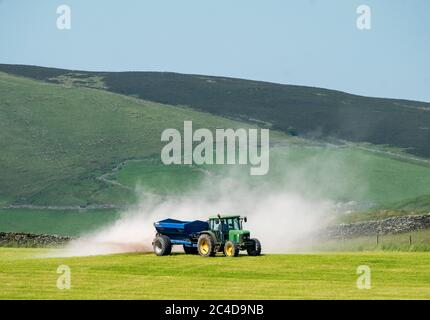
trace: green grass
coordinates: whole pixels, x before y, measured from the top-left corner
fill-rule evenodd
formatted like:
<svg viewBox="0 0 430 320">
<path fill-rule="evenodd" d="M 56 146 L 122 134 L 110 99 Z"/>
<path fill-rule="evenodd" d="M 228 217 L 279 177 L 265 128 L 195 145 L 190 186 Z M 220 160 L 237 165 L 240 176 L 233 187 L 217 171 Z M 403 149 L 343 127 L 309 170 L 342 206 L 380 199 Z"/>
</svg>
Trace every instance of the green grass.
<svg viewBox="0 0 430 320">
<path fill-rule="evenodd" d="M 128 162 L 119 170 L 111 176 L 114 180 L 130 188 L 143 187 L 146 192 L 162 194 L 182 194 L 187 192 L 197 185 L 207 176 L 201 166 L 177 165 L 165 166 L 158 158 L 138 161 Z"/>
<path fill-rule="evenodd" d="M 407 199 L 407 200 L 396 203 L 392 206 L 395 210 L 399 210 L 425 212 L 430 212 L 430 195 L 424 195 L 411 199 Z"/>
<path fill-rule="evenodd" d="M 103 209 L 97 210 L 54 210 L 20 209 L 0 209 L 0 232 L 22 232 L 40 234 L 53 234 L 69 236 L 78 236 L 102 227 L 111 223 L 119 218 L 119 213 L 115 210 L 107 210 Z"/>
<path fill-rule="evenodd" d="M 401 216 L 410 215 L 424 215 L 430 213 L 430 195 L 424 195 L 395 202 L 386 204 L 381 206 L 381 208 L 372 209 L 364 212 L 360 211 L 354 212 L 347 215 L 343 215 L 338 217 L 337 221 L 341 223 L 350 223 L 371 220 L 378 220 Z"/>
<path fill-rule="evenodd" d="M 318 194 L 326 198 L 344 201 L 354 201 L 374 204 L 380 206 L 389 206 L 396 202 L 428 194 L 430 190 L 430 166 L 397 159 L 387 156 L 354 148 L 316 147 L 312 148 L 304 147 L 291 147 L 287 149 L 283 148 L 272 150 L 271 172 L 268 174 L 288 186 L 290 181 L 294 181 L 293 189 L 304 194 L 314 195 Z"/>
<path fill-rule="evenodd" d="M 17 249 L 1 248 L 0 253 L 0 299 L 232 299 L 426 299 L 430 299 L 430 255 L 426 253 L 353 253 L 266 255 L 259 257 L 251 257 L 243 256 L 233 259 L 218 257 L 208 259 L 197 256 L 186 256 L 178 253 L 168 257 L 157 257 L 152 254 L 129 254 L 89 257 L 63 258 L 39 258 L 35 257 L 48 251 L 39 249 Z M 368 290 L 359 290 L 356 286 L 357 277 L 356 270 L 359 265 L 368 265 L 372 270 L 372 288 Z M 57 267 L 63 263 L 71 268 L 71 290 L 56 289 Z"/>
<path fill-rule="evenodd" d="M 396 207 L 400 201 L 406 201 L 415 197 L 428 197 L 430 181 L 430 166 L 423 164 L 397 159 L 379 153 L 362 150 L 352 147 L 311 146 L 310 143 L 294 141 L 287 147 L 277 147 L 271 149 L 270 170 L 266 176 L 249 176 L 249 166 L 231 166 L 223 172 L 218 166 L 165 166 L 160 161 L 152 160 L 129 162 L 123 166 L 110 177 L 116 181 L 133 188 L 138 185 L 144 187 L 147 191 L 166 193 L 182 193 L 189 190 L 198 185 L 205 177 L 215 182 L 227 175 L 236 174 L 238 178 L 251 185 L 271 184 L 274 189 L 280 189 L 298 193 L 311 197 L 317 197 L 345 202 L 352 201 L 375 207 L 387 206 Z M 211 174 L 205 175 L 205 171 Z"/>
<path fill-rule="evenodd" d="M 133 191 L 99 181 L 98 177 L 109 172 L 121 162 L 132 159 L 145 159 L 149 157 L 158 156 L 165 143 L 160 141 L 161 133 L 166 128 L 183 128 L 183 120 L 192 120 L 194 129 L 202 127 L 212 130 L 219 127 L 228 128 L 249 127 L 249 125 L 189 109 L 170 106 L 127 97 L 101 90 L 45 83 L 0 73 L 0 158 L 0 203 L 4 206 L 11 203 L 42 205 L 60 205 L 125 204 L 135 200 Z"/>
<path fill-rule="evenodd" d="M 365 236 L 325 241 L 319 241 L 311 246 L 306 247 L 305 250 L 320 251 L 373 251 L 422 252 L 430 252 L 430 229 L 428 229 L 410 232 L 395 234 L 379 235 L 378 240 L 376 236 Z"/>
</svg>

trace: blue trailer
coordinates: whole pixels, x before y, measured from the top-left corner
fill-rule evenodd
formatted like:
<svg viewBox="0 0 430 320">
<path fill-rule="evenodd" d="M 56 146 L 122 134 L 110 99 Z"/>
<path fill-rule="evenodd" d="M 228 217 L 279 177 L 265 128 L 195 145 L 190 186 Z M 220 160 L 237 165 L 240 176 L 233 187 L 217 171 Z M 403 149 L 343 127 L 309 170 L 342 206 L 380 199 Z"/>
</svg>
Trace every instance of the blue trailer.
<svg viewBox="0 0 430 320">
<path fill-rule="evenodd" d="M 154 226 L 157 232 L 156 236 L 152 244 L 155 252 L 159 256 L 171 254 L 171 249 L 173 245 L 182 245 L 186 254 L 197 254 L 197 241 L 201 232 L 209 229 L 209 224 L 206 222 L 197 220 L 193 221 L 183 221 L 172 219 L 166 219 L 154 223 Z"/>
</svg>

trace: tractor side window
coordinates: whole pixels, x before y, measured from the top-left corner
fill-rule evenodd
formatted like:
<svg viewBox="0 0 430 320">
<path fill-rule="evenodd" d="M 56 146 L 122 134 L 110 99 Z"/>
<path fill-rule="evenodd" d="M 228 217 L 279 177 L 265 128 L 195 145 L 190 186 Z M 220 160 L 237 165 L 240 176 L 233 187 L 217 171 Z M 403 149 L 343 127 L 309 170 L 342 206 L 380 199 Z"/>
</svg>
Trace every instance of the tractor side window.
<svg viewBox="0 0 430 320">
<path fill-rule="evenodd" d="M 213 227 L 212 229 L 216 231 L 219 231 L 220 229 L 220 222 L 216 220 L 213 220 L 212 223 L 213 223 Z"/>
<path fill-rule="evenodd" d="M 241 229 L 239 219 L 235 218 L 232 218 L 228 219 L 228 229 L 231 230 L 239 230 Z"/>
<path fill-rule="evenodd" d="M 241 229 L 240 226 L 239 219 L 235 218 L 237 219 L 234 219 L 234 228 L 235 230 L 239 230 Z"/>
<path fill-rule="evenodd" d="M 233 230 L 238 229 L 236 223 L 236 219 L 228 219 L 227 221 L 228 225 L 228 229 L 231 230 Z"/>
<path fill-rule="evenodd" d="M 232 226 L 231 219 L 228 219 L 226 220 L 227 224 L 226 222 L 227 226 L 227 229 L 230 230 L 232 229 Z"/>
<path fill-rule="evenodd" d="M 223 220 L 220 220 L 220 229 L 223 233 L 227 231 L 228 231 L 228 226 L 227 221 Z"/>
</svg>

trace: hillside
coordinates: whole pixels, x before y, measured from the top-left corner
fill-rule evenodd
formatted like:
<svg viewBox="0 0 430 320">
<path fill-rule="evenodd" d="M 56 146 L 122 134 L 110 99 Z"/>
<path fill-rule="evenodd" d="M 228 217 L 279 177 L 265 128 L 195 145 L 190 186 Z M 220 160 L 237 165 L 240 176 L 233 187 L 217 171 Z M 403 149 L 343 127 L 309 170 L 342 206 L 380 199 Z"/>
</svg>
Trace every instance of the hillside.
<svg viewBox="0 0 430 320">
<path fill-rule="evenodd" d="M 430 158 L 430 103 L 411 101 L 363 97 L 326 89 L 287 85 L 220 77 L 153 72 L 92 72 L 74 71 L 39 67 L 2 64 L 0 71 L 50 82 L 95 87 L 152 101 L 174 105 L 184 105 L 215 114 L 237 119 L 257 122 L 288 133 L 309 137 L 342 139 L 352 141 L 364 141 L 376 144 L 385 144 L 404 149 L 413 154 Z"/>
<path fill-rule="evenodd" d="M 85 88 L 70 88 L 0 73 L 0 125 L 2 129 L 0 133 L 0 165 L 2 169 L 0 176 L 0 206 L 15 204 L 23 204 L 53 206 L 81 206 L 96 205 L 105 206 L 128 203 L 133 200 L 134 194 L 133 190 L 103 181 L 99 178 L 125 160 L 159 157 L 161 147 L 165 144 L 160 141 L 161 131 L 167 128 L 182 128 L 184 120 L 192 120 L 195 128 L 202 127 L 213 129 L 220 126 L 229 128 L 244 127 L 245 124 L 200 112 L 136 99 L 104 91 Z"/>
<path fill-rule="evenodd" d="M 129 96 L 104 90 L 111 86 L 112 77 L 135 75 L 138 86 L 145 82 L 140 82 L 142 77 L 154 77 L 154 83 L 144 94 L 153 94 L 163 78 L 183 77 L 185 87 L 193 84 L 187 80 L 196 80 L 196 95 L 209 101 L 231 104 L 235 98 L 239 106 L 249 98 L 246 94 L 225 100 L 221 91 L 219 96 L 209 94 L 206 85 L 215 85 L 213 78 L 202 81 L 201 77 L 158 73 L 66 73 L 62 70 L 31 67 L 20 67 L 12 73 L 21 73 L 21 77 L 0 72 L 0 124 L 3 129 L 0 133 L 0 231 L 14 231 L 44 233 L 55 233 L 74 236 L 96 229 L 115 220 L 122 209 L 137 200 L 136 186 L 144 187 L 145 191 L 162 195 L 179 195 L 199 189 L 201 181 L 210 176 L 209 193 L 222 186 L 224 176 L 232 177 L 231 167 L 211 166 L 165 166 L 160 163 L 161 131 L 167 128 L 182 128 L 184 120 L 192 120 L 195 128 L 233 128 L 255 126 L 269 126 L 266 110 L 276 112 L 276 108 L 268 108 L 276 95 L 267 95 L 267 105 L 255 109 L 255 115 L 245 105 L 243 111 L 251 114 L 235 114 L 237 106 L 208 112 L 203 108 L 192 108 L 139 99 L 139 94 L 126 92 Z M 235 167 L 235 177 L 248 186 L 268 185 L 275 190 L 300 194 L 310 199 L 319 198 L 332 200 L 339 204 L 340 210 L 357 212 L 349 216 L 349 220 L 408 214 L 412 211 L 422 212 L 427 211 L 430 180 L 430 166 L 427 162 L 391 153 L 392 148 L 352 143 L 331 145 L 317 139 L 311 140 L 292 136 L 294 130 L 287 128 L 288 135 L 277 130 L 271 130 L 272 149 L 269 174 L 262 177 L 249 177 L 249 167 Z M 262 86 L 269 92 L 277 85 L 230 79 L 219 80 L 232 82 L 232 90 L 238 94 L 239 84 Z M 167 97 L 181 86 L 175 80 L 166 86 Z M 427 113 L 424 108 L 415 118 L 420 122 Z M 272 127 L 282 129 L 276 122 L 283 120 L 280 116 L 272 121 Z M 282 86 L 292 90 L 296 87 Z"/>
</svg>

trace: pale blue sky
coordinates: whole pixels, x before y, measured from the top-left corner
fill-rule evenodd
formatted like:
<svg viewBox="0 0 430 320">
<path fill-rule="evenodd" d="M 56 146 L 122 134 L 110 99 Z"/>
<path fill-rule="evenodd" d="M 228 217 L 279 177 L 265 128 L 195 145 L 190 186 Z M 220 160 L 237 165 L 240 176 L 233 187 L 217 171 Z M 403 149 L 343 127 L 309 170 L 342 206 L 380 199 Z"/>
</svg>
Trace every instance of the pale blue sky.
<svg viewBox="0 0 430 320">
<path fill-rule="evenodd" d="M 113 71 L 135 70 L 140 71 L 168 71 L 227 76 L 329 88 L 365 95 L 430 101 L 430 0 L 291 0 L 124 0 L 120 1 L 90 0 L 0 0 L 0 63 L 28 64 L 73 69 Z M 368 4 L 372 10 L 372 31 L 361 31 L 356 28 L 356 9 L 361 4 Z M 72 30 L 61 31 L 56 28 L 56 7 L 62 4 L 68 4 L 72 10 Z"/>
</svg>

